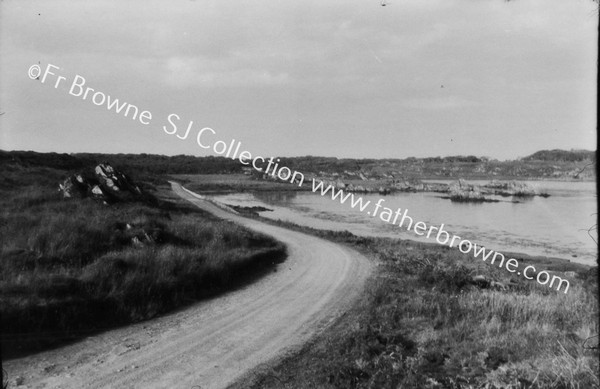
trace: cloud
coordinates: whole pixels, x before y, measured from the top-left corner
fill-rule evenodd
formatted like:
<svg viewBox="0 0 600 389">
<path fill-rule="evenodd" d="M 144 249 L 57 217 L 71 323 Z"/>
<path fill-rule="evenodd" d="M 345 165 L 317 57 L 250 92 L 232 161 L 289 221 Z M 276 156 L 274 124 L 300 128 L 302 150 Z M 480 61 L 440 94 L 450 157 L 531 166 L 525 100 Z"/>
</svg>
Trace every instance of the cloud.
<svg viewBox="0 0 600 389">
<path fill-rule="evenodd" d="M 573 129 L 581 129 L 582 143 L 595 137 L 587 132 L 596 125 L 597 14 L 594 1 L 536 0 L 511 1 L 431 0 L 393 0 L 384 8 L 377 1 L 353 0 L 308 0 L 299 2 L 249 1 L 182 1 L 175 5 L 157 0 L 120 2 L 113 0 L 93 1 L 84 5 L 65 0 L 0 1 L 0 45 L 5 55 L 0 57 L 0 96 L 7 107 L 17 107 L 25 121 L 3 117 L 3 128 L 18 130 L 26 123 L 42 139 L 67 132 L 65 123 L 47 124 L 47 115 L 62 107 L 74 121 L 71 133 L 76 134 L 82 126 L 100 133 L 107 123 L 87 121 L 88 111 L 69 100 L 59 103 L 38 94 L 26 76 L 28 66 L 39 61 L 59 65 L 66 75 L 82 74 L 91 86 L 158 111 L 162 109 L 200 115 L 214 126 L 230 130 L 233 137 L 246 137 L 250 128 L 257 145 L 271 144 L 276 153 L 308 154 L 328 140 L 346 138 L 341 155 L 394 155 L 417 152 L 416 147 L 436 142 L 440 128 L 485 128 L 488 135 L 498 134 L 497 142 L 512 142 L 517 139 L 526 146 L 533 131 L 541 134 L 546 127 L 565 129 L 551 135 L 556 143 L 573 138 Z M 363 147 L 358 134 L 366 126 L 376 150 Z M 33 136 L 18 138 L 20 148 L 34 148 L 42 142 Z M 88 137 L 83 133 L 72 149 L 88 149 Z M 304 127 L 318 128 L 310 142 L 306 142 Z M 414 136 L 398 130 L 414 128 Z M 406 150 L 395 149 L 398 143 L 406 144 Z M 122 143 L 130 142 L 123 131 Z M 30 104 L 37 95 L 37 104 Z"/>
</svg>

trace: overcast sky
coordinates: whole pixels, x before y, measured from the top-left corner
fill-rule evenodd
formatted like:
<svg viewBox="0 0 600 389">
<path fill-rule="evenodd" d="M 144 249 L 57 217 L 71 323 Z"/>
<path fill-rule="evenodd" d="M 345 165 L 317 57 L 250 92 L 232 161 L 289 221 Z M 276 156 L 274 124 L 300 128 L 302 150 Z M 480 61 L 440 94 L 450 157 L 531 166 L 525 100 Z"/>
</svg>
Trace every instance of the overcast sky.
<svg viewBox="0 0 600 389">
<path fill-rule="evenodd" d="M 509 160 L 542 149 L 596 148 L 597 4 L 588 0 L 388 0 L 384 8 L 379 0 L 125 1 L 50 1 L 4 0 L 0 2 L 0 112 L 0 148 L 10 150 L 211 155 L 192 140 L 182 141 L 162 131 L 170 112 L 180 115 L 182 128 L 192 119 L 198 128 L 211 127 L 218 133 L 214 140 L 239 139 L 252 154 L 287 156 L 309 155 L 393 158 L 471 154 Z M 68 89 L 76 74 L 84 77 L 91 88 L 152 112 L 152 121 L 148 126 L 68 94 Z M 54 89 L 55 78 L 44 83 L 28 78 L 28 67 L 39 62 L 42 69 L 49 63 L 61 68 L 56 72 L 68 81 Z"/>
</svg>

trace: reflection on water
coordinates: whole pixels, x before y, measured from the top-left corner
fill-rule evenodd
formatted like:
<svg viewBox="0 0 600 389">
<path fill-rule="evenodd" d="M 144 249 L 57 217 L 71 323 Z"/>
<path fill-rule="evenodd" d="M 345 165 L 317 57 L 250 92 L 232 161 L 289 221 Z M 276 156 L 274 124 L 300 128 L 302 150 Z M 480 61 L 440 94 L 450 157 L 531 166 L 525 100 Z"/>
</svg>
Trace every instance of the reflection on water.
<svg viewBox="0 0 600 389">
<path fill-rule="evenodd" d="M 382 197 L 383 205 L 394 210 L 398 208 L 405 209 L 415 222 L 422 221 L 430 225 L 438 226 L 443 223 L 444 229 L 463 238 L 499 251 L 522 252 L 535 255 L 545 255 L 563 258 L 582 263 L 595 264 L 597 247 L 587 230 L 596 223 L 596 198 L 595 183 L 549 182 L 529 182 L 538 189 L 552 195 L 547 198 L 494 197 L 499 203 L 455 203 L 441 198 L 439 193 L 401 193 L 387 196 L 354 194 L 374 203 Z M 216 196 L 216 200 L 235 205 L 262 205 L 275 211 L 262 213 L 264 217 L 285 220 L 319 229 L 347 230 L 359 235 L 395 237 L 418 240 L 430 241 L 404 229 L 384 222 L 357 210 L 326 197 L 308 192 L 262 192 L 254 194 L 239 194 Z"/>
<path fill-rule="evenodd" d="M 512 196 L 511 198 L 513 202 L 531 202 L 535 200 L 535 197 L 527 196 Z"/>
<path fill-rule="evenodd" d="M 275 204 L 284 205 L 293 201 L 297 196 L 297 191 L 260 191 L 262 192 L 257 192 L 253 194 L 256 199 L 268 204 Z"/>
</svg>

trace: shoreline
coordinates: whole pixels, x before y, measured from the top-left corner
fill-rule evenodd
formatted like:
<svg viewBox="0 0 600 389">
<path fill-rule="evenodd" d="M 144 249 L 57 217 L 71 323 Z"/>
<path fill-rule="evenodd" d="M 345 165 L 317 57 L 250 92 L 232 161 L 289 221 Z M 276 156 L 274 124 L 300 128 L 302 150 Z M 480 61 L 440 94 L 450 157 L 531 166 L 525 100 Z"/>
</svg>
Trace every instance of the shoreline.
<svg viewBox="0 0 600 389">
<path fill-rule="evenodd" d="M 416 242 L 404 239 L 360 237 L 346 231 L 321 230 L 255 216 L 258 220 L 316 236 L 356 249 L 377 263 L 377 272 L 367 285 L 367 292 L 355 307 L 329 329 L 296 351 L 257 367 L 233 385 L 231 389 L 276 389 L 282 386 L 299 389 L 306 387 L 365 387 L 376 380 L 384 382 L 406 383 L 410 387 L 425 387 L 432 382 L 451 384 L 459 380 L 469 387 L 480 387 L 489 380 L 506 384 L 518 376 L 520 382 L 532 383 L 538 380 L 545 384 L 565 379 L 552 366 L 559 362 L 564 364 L 559 352 L 567 352 L 577 358 L 568 360 L 564 368 L 570 372 L 573 380 L 584 385 L 597 379 L 597 370 L 592 370 L 597 360 L 597 351 L 578 351 L 577 345 L 591 340 L 597 320 L 590 297 L 597 296 L 598 267 L 575 263 L 561 259 L 506 252 L 525 264 L 532 264 L 570 277 L 574 294 L 556 293 L 534 282 L 518 278 L 487 263 L 471 261 L 458 251 L 432 242 Z M 558 357 L 547 356 L 541 350 L 554 350 Z"/>
<path fill-rule="evenodd" d="M 246 215 L 254 215 L 259 217 L 263 220 L 269 220 L 273 222 L 289 223 L 304 228 L 335 232 L 340 232 L 349 231 L 350 233 L 359 237 L 372 238 L 379 238 L 405 240 L 417 243 L 431 244 L 440 246 L 439 244 L 429 239 L 410 236 L 402 236 L 398 235 L 377 233 L 376 231 L 369 233 L 350 231 L 345 228 L 329 228 L 316 225 L 314 226 L 303 224 L 297 220 L 280 220 L 260 215 L 259 212 L 267 212 L 272 210 L 268 208 L 269 204 L 257 200 L 258 205 L 249 207 L 236 204 L 222 203 L 237 210 Z M 506 255 L 507 258 L 511 257 L 521 261 L 520 258 L 527 259 L 534 259 L 540 263 L 548 263 L 563 262 L 591 267 L 596 266 L 593 264 L 594 258 L 580 257 L 586 260 L 579 260 L 579 256 L 571 258 L 532 252 L 522 251 L 516 250 L 508 245 L 495 244 L 494 243 L 482 245 L 485 247 L 494 247 L 494 251 L 498 251 Z M 254 191 L 245 191 L 241 192 L 221 193 L 217 194 L 209 192 L 199 192 L 204 195 L 209 196 L 232 195 L 237 194 L 250 194 Z M 327 224 L 328 220 L 303 216 L 318 221 L 316 224 Z M 472 241 L 479 241 L 475 238 L 471 238 Z M 245 213 L 244 208 L 249 208 Z M 213 198 L 212 201 L 219 202 Z M 272 192 L 278 192 L 276 189 Z M 260 208 L 266 208 L 266 209 L 260 210 Z M 588 263 L 592 260 L 592 264 Z M 281 207 L 287 209 L 291 208 Z"/>
<path fill-rule="evenodd" d="M 458 251 L 458 248 L 450 248 L 428 240 L 422 239 L 414 239 L 403 237 L 392 237 L 376 235 L 363 235 L 354 233 L 347 230 L 340 230 L 322 229 L 299 224 L 293 222 L 261 216 L 259 212 L 267 212 L 272 210 L 262 207 L 246 207 L 227 204 L 211 198 L 211 202 L 228 208 L 232 208 L 242 216 L 251 219 L 255 219 L 262 222 L 314 235 L 319 237 L 338 236 L 342 235 L 347 238 L 358 239 L 393 241 L 401 242 L 409 245 L 423 246 L 427 248 L 438 248 Z M 598 264 L 588 264 L 574 261 L 570 259 L 558 257 L 535 254 L 529 254 L 524 252 L 509 250 L 502 250 L 502 253 L 508 258 L 513 258 L 517 260 L 522 264 L 543 266 L 545 270 L 564 272 L 586 272 L 598 267 Z M 204 192 L 194 192 L 202 196 L 212 196 L 215 194 Z M 339 239 L 328 239 L 339 244 Z M 227 194 L 244 193 L 253 192 L 247 191 L 245 192 L 236 192 Z"/>
<path fill-rule="evenodd" d="M 211 193 L 225 194 L 254 191 L 259 192 L 279 191 L 292 192 L 312 192 L 309 182 L 309 175 L 302 186 L 292 185 L 285 181 L 266 179 L 257 179 L 256 177 L 239 173 L 231 174 L 171 174 L 167 176 L 185 185 L 193 185 L 196 191 L 207 194 Z M 416 178 L 424 185 L 447 184 L 461 180 L 472 182 L 487 181 L 488 183 L 493 181 L 542 182 L 571 183 L 597 183 L 596 179 L 552 179 L 541 177 L 515 177 L 511 176 L 489 177 L 466 177 L 462 176 L 441 178 L 433 176 L 423 176 Z M 371 190 L 344 190 L 353 193 L 378 193 L 378 189 L 390 184 L 390 179 L 371 179 L 365 180 L 334 177 L 322 177 L 313 175 L 316 180 L 320 180 L 324 182 L 344 182 L 355 187 L 361 185 Z M 438 188 L 417 189 L 418 185 L 411 185 L 405 189 L 394 188 L 391 192 L 381 193 L 383 195 L 398 193 L 427 192 L 439 192 Z M 405 181 L 415 179 L 406 177 Z"/>
<path fill-rule="evenodd" d="M 438 248 L 458 251 L 458 248 L 450 248 L 431 241 L 420 240 L 416 240 L 405 238 L 396 238 L 381 236 L 370 236 L 358 235 L 346 230 L 327 230 L 305 226 L 286 221 L 270 219 L 260 216 L 255 217 L 244 215 L 244 216 L 255 219 L 275 225 L 306 233 L 313 234 L 320 237 L 324 236 L 336 236 L 341 235 L 355 239 L 394 241 L 402 242 L 409 246 L 414 245 L 429 248 Z M 588 271 L 598 266 L 571 261 L 564 258 L 539 255 L 533 255 L 525 253 L 512 251 L 501 251 L 508 258 L 515 258 L 522 264 L 528 264 L 543 265 L 545 270 L 556 271 Z"/>
</svg>

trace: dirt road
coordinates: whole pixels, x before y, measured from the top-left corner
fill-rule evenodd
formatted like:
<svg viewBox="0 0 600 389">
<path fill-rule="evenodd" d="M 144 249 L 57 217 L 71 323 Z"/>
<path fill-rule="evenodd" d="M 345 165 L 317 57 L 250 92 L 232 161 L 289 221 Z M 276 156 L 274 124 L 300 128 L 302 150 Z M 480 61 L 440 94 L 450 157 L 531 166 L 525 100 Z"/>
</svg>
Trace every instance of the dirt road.
<svg viewBox="0 0 600 389">
<path fill-rule="evenodd" d="M 302 343 L 326 326 L 348 307 L 358 295 L 372 268 L 368 260 L 355 251 L 321 239 L 235 215 L 193 195 L 175 183 L 171 185 L 176 193 L 199 207 L 217 215 L 278 239 L 287 245 L 289 257 L 273 272 L 250 285 L 208 301 L 199 303 L 178 312 L 153 320 L 104 333 L 63 348 L 3 363 L 11 382 L 31 388 L 196 388 L 209 389 L 224 388 L 259 364 L 274 358 L 287 348 Z"/>
</svg>

